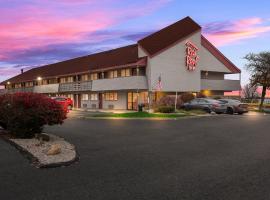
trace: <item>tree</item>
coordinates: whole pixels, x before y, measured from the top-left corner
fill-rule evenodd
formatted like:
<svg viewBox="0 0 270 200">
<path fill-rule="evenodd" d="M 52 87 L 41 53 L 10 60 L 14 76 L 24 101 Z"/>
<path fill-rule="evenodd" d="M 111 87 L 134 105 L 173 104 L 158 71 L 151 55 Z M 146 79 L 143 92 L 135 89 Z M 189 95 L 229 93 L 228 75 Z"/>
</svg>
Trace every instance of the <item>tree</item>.
<svg viewBox="0 0 270 200">
<path fill-rule="evenodd" d="M 250 77 L 251 84 L 252 86 L 259 85 L 263 87 L 262 92 L 261 98 L 261 102 L 259 108 L 261 110 L 262 110 L 265 97 L 267 88 L 268 89 L 270 89 L 270 52 L 261 52 L 257 54 L 251 53 L 250 53 L 244 57 L 248 62 L 246 65 L 247 69 L 251 74 L 251 79 Z"/>
<path fill-rule="evenodd" d="M 257 85 L 247 84 L 244 87 L 242 93 L 243 91 L 244 98 L 251 101 L 251 102 L 256 98 L 259 96 L 257 90 L 258 89 Z"/>
</svg>

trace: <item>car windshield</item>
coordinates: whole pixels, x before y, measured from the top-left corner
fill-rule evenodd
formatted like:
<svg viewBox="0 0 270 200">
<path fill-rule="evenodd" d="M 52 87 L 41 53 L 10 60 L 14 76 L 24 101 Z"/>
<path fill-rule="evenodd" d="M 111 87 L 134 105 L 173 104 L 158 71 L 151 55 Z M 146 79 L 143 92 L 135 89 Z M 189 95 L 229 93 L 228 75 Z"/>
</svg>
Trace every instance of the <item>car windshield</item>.
<svg viewBox="0 0 270 200">
<path fill-rule="evenodd" d="M 207 99 L 206 101 L 210 103 L 218 104 L 222 102 L 212 99 Z"/>
<path fill-rule="evenodd" d="M 60 101 L 65 101 L 67 99 L 63 98 L 56 98 L 53 100 Z"/>
<path fill-rule="evenodd" d="M 232 99 L 220 99 L 219 101 L 226 103 L 241 103 L 241 101 Z"/>
</svg>

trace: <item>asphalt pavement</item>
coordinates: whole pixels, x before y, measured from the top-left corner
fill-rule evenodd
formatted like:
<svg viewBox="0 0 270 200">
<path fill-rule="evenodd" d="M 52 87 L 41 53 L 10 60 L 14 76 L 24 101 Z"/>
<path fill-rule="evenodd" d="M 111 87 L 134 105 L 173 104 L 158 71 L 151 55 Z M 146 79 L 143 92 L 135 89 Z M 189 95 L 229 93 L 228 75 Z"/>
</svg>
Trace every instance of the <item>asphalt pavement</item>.
<svg viewBox="0 0 270 200">
<path fill-rule="evenodd" d="M 106 120 L 70 118 L 61 126 L 46 127 L 45 131 L 65 138 L 70 142 L 76 145 L 80 158 L 79 162 L 67 167 L 47 169 L 37 169 L 30 165 L 28 160 L 19 153 L 16 149 L 0 139 L 0 200 L 53 200 L 70 199 L 78 200 L 82 199 L 105 200 L 218 200 L 270 200 L 270 115 L 254 114 L 240 116 L 236 115 L 232 116 L 224 115 L 164 121 L 136 120 Z"/>
</svg>

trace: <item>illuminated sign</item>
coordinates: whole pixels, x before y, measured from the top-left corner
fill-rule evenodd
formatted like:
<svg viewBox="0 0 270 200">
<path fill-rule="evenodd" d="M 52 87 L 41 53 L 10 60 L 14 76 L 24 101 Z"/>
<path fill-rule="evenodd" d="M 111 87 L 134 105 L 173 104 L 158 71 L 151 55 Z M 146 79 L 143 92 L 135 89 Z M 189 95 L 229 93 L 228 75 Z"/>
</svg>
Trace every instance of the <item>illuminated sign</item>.
<svg viewBox="0 0 270 200">
<path fill-rule="evenodd" d="M 198 48 L 194 44 L 189 41 L 185 43 L 186 47 L 186 65 L 188 70 L 190 71 L 194 71 L 197 65 L 199 59 L 199 55 L 198 57 L 197 54 Z"/>
</svg>

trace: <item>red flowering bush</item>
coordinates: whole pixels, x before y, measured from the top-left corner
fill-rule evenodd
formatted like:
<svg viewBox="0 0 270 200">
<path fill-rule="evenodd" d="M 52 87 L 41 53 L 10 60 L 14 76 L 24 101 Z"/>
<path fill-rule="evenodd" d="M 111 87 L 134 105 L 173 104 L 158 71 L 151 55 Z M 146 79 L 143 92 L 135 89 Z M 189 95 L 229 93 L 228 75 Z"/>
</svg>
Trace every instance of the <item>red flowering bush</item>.
<svg viewBox="0 0 270 200">
<path fill-rule="evenodd" d="M 0 125 L 7 130 L 16 137 L 21 138 L 32 138 L 36 134 L 38 134 L 42 132 L 44 125 L 62 124 L 66 118 L 67 110 L 61 105 L 54 100 L 41 94 L 31 93 L 16 93 L 14 94 L 7 94 L 0 96 Z"/>
</svg>

